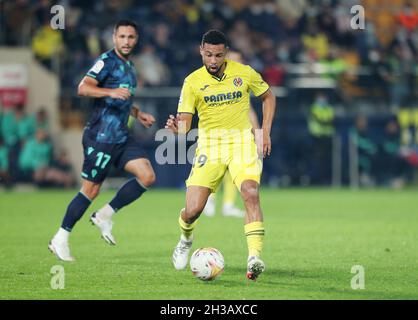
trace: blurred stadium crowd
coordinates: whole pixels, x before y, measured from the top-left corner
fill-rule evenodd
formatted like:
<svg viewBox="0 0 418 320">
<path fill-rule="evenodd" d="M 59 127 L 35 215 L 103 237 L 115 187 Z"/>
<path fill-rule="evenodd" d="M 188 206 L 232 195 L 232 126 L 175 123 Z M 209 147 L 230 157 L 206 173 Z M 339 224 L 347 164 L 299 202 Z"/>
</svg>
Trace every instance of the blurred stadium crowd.
<svg viewBox="0 0 418 320">
<path fill-rule="evenodd" d="M 6 188 L 10 188 L 15 182 L 30 182 L 42 187 L 74 187 L 76 184 L 76 180 L 67 156 L 65 150 L 59 150 L 54 153 L 52 142 L 49 138 L 49 125 L 47 112 L 42 108 L 35 114 L 27 114 L 23 105 L 18 105 L 13 109 L 0 113 L 0 177 Z"/>
<path fill-rule="evenodd" d="M 322 62 L 328 66 L 329 73 L 339 74 L 354 66 L 369 66 L 378 86 L 391 95 L 391 103 L 399 106 L 403 98 L 408 98 L 416 86 L 418 35 L 418 2 L 401 0 L 360 0 L 282 0 L 278 1 L 252 0 L 219 0 L 215 1 L 193 0 L 165 0 L 155 1 L 115 0 L 93 1 L 69 0 L 59 2 L 64 5 L 66 15 L 65 30 L 50 29 L 51 14 L 50 9 L 56 2 L 49 0 L 19 0 L 3 2 L 3 13 L 1 17 L 0 44 L 11 46 L 31 46 L 36 56 L 47 66 L 59 70 L 63 87 L 74 87 L 97 56 L 112 47 L 111 37 L 114 22 L 120 18 L 131 18 L 141 26 L 140 43 L 133 58 L 144 86 L 181 85 L 185 75 L 201 64 L 197 46 L 203 33 L 210 28 L 217 28 L 226 31 L 231 43 L 231 47 L 242 52 L 247 62 L 260 72 L 272 86 L 285 85 L 286 64 Z M 360 3 L 365 6 L 367 24 L 364 31 L 351 29 L 351 7 Z M 54 66 L 54 60 L 59 57 L 59 64 Z"/>
<path fill-rule="evenodd" d="M 65 7 L 65 30 L 50 29 L 51 6 L 57 3 L 50 0 L 1 1 L 2 11 L 0 18 L 0 46 L 30 46 L 39 61 L 59 76 L 62 90 L 61 110 L 64 115 L 81 105 L 74 96 L 76 87 L 97 56 L 112 47 L 111 36 L 115 21 L 121 18 L 131 18 L 140 25 L 140 41 L 132 59 L 138 70 L 140 85 L 145 88 L 174 86 L 179 87 L 188 73 L 201 66 L 198 45 L 204 32 L 212 28 L 226 31 L 231 47 L 244 55 L 246 62 L 259 71 L 270 85 L 284 89 L 284 94 L 279 95 L 280 120 L 272 130 L 279 152 L 265 165 L 268 182 L 274 185 L 279 177 L 287 176 L 288 184 L 328 184 L 332 183 L 333 139 L 338 132 L 347 151 L 351 140 L 356 145 L 362 185 L 385 184 L 388 179 L 398 185 L 413 180 L 413 168 L 417 167 L 418 120 L 418 1 L 398 0 L 217 0 L 213 1 L 197 0 L 115 0 L 93 1 L 71 0 L 58 2 Z M 352 29 L 353 14 L 349 9 L 358 4 L 365 6 L 366 22 L 364 30 Z M 348 163 L 340 180 L 346 184 L 350 176 Z M 342 162 L 349 162 L 349 151 L 343 152 Z M 176 102 L 170 102 L 172 108 L 164 113 L 175 110 Z M 165 121 L 165 113 L 160 120 Z"/>
</svg>

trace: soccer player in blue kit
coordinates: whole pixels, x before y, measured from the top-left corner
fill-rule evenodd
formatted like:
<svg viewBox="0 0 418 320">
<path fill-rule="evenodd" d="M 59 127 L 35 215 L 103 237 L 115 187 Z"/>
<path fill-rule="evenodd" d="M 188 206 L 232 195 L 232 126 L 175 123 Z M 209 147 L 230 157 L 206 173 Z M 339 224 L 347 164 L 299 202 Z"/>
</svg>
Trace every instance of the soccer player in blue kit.
<svg viewBox="0 0 418 320">
<path fill-rule="evenodd" d="M 121 20 L 115 26 L 113 36 L 114 48 L 100 56 L 79 84 L 78 95 L 94 98 L 94 110 L 84 130 L 82 141 L 84 152 L 84 160 L 82 172 L 82 185 L 81 189 L 68 206 L 60 228 L 50 242 L 48 248 L 62 261 L 75 261 L 70 253 L 69 242 L 69 235 L 76 222 L 81 218 L 93 200 L 97 197 L 102 183 L 106 177 L 112 165 L 125 170 L 134 176 L 121 187 L 111 201 L 98 211 L 92 214 L 90 218 L 91 222 L 98 227 L 104 240 L 112 245 L 117 244 L 111 232 L 113 223 L 112 216 L 115 212 L 128 205 L 140 197 L 155 180 L 155 173 L 141 146 L 129 135 L 127 125 L 129 116 L 132 115 L 146 127 L 150 127 L 155 121 L 152 115 L 140 111 L 138 107 L 134 105 L 132 97 L 137 85 L 135 66 L 128 59 L 138 40 L 138 27 L 134 22 L 127 20 Z"/>
</svg>

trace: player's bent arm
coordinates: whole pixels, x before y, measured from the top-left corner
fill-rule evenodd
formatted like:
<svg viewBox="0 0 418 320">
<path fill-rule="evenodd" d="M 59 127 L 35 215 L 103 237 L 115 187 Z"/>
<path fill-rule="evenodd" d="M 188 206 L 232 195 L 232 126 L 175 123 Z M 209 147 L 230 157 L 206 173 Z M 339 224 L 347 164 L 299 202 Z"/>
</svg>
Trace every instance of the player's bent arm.
<svg viewBox="0 0 418 320">
<path fill-rule="evenodd" d="M 178 125 L 179 129 L 179 133 L 186 133 L 190 131 L 192 122 L 193 114 L 189 113 L 179 113 L 177 116 Z"/>
<path fill-rule="evenodd" d="M 260 96 L 263 102 L 263 111 L 262 134 L 263 132 L 262 139 L 263 143 L 262 144 L 262 152 L 264 157 L 271 155 L 271 140 L 270 135 L 271 129 L 276 107 L 276 99 L 274 93 L 269 89 L 265 93 Z"/>
<path fill-rule="evenodd" d="M 129 90 L 126 88 L 118 88 L 114 89 L 106 88 L 102 88 L 98 87 L 99 82 L 91 77 L 85 76 L 81 81 L 78 87 L 78 95 L 83 96 L 96 98 L 111 97 L 115 99 L 120 99 L 125 100 L 129 98 L 130 94 Z"/>
<path fill-rule="evenodd" d="M 98 85 L 98 81 L 89 76 L 85 76 L 81 81 L 78 87 L 78 95 L 81 96 L 85 96 L 99 98 L 109 96 L 110 92 L 110 89 L 106 88 L 99 88 Z"/>
<path fill-rule="evenodd" d="M 133 104 L 131 110 L 130 115 L 135 118 L 137 118 L 139 113 L 140 113 L 140 108 L 137 104 Z"/>
<path fill-rule="evenodd" d="M 270 135 L 273 120 L 276 108 L 276 98 L 274 94 L 271 89 L 268 89 L 265 93 L 260 96 L 263 102 L 263 115 L 262 128 L 264 132 Z"/>
<path fill-rule="evenodd" d="M 148 113 L 140 111 L 140 107 L 136 104 L 133 104 L 132 106 L 130 115 L 136 119 L 143 125 L 147 128 L 150 128 L 153 124 L 155 121 L 155 120 L 154 116 Z"/>
</svg>

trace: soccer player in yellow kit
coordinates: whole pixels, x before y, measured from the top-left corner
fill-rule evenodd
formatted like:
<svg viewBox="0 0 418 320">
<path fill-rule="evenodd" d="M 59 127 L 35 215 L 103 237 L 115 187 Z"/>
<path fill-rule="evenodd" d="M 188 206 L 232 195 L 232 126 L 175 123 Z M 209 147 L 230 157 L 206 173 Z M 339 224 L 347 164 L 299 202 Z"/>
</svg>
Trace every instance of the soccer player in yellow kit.
<svg viewBox="0 0 418 320">
<path fill-rule="evenodd" d="M 262 99 L 263 105 L 262 138 L 262 153 L 264 157 L 270 155 L 271 149 L 270 133 L 276 107 L 275 96 L 258 73 L 249 66 L 226 59 L 228 47 L 225 35 L 217 30 L 211 30 L 203 35 L 200 51 L 204 65 L 185 78 L 179 102 L 177 116 L 170 115 L 165 127 L 176 133 L 185 134 L 190 130 L 193 115 L 197 112 L 199 117 L 198 144 L 192 169 L 187 180 L 186 205 L 180 212 L 179 223 L 182 234 L 173 254 L 173 263 L 176 269 L 186 268 L 193 240 L 193 231 L 196 221 L 202 212 L 210 194 L 216 190 L 228 169 L 243 199 L 246 210 L 244 229 L 248 244 L 247 278 L 254 280 L 264 271 L 265 265 L 260 257 L 262 249 L 264 233 L 263 217 L 259 199 L 259 186 L 262 168 L 262 161 L 259 156 L 249 120 L 250 92 Z"/>
<path fill-rule="evenodd" d="M 223 193 L 222 216 L 241 218 L 245 216 L 245 212 L 235 206 L 235 202 L 237 194 L 237 189 L 232 180 L 231 176 L 228 171 L 224 176 L 223 183 Z M 209 197 L 203 211 L 203 214 L 209 217 L 214 217 L 216 210 L 216 194 L 212 193 Z M 249 114 L 253 132 L 255 135 L 255 130 L 260 129 L 260 125 L 255 111 L 250 103 Z M 229 50 L 226 57 L 227 59 L 241 63 L 244 61 L 241 53 L 233 50 Z M 259 141 L 256 141 L 257 147 L 259 146 Z"/>
</svg>

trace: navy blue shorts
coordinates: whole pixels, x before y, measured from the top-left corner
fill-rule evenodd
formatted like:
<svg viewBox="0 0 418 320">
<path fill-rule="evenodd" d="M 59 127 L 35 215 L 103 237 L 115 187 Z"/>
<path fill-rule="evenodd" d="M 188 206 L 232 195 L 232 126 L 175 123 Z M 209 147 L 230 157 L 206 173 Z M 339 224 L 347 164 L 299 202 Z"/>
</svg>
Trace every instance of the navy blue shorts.
<svg viewBox="0 0 418 320">
<path fill-rule="evenodd" d="M 85 179 L 93 182 L 100 183 L 104 181 L 110 170 L 112 165 L 123 170 L 127 162 L 141 158 L 148 158 L 147 155 L 141 145 L 130 136 L 125 143 L 115 144 L 100 143 L 90 138 L 88 133 L 84 133 L 82 141 L 84 152 L 84 161 L 81 176 Z"/>
</svg>

